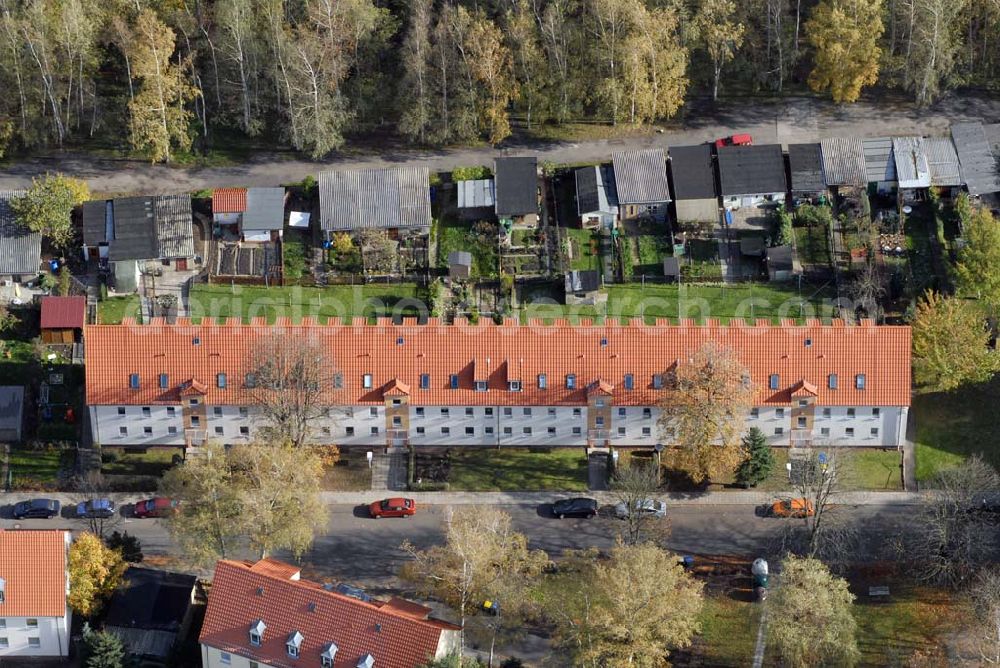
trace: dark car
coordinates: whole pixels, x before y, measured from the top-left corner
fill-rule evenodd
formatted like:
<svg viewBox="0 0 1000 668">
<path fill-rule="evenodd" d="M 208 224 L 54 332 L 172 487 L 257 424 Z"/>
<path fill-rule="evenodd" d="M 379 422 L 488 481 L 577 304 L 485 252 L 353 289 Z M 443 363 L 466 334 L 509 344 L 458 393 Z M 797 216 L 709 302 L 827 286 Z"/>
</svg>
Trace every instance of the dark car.
<svg viewBox="0 0 1000 668">
<path fill-rule="evenodd" d="M 369 507 L 369 513 L 372 518 L 389 517 L 408 517 L 414 515 L 416 511 L 416 505 L 414 499 L 396 498 L 390 498 L 371 503 Z"/>
<path fill-rule="evenodd" d="M 114 501 L 107 498 L 98 498 L 78 503 L 76 509 L 76 516 L 79 518 L 109 518 L 114 516 L 116 508 Z"/>
<path fill-rule="evenodd" d="M 20 502 L 14 505 L 13 512 L 14 519 L 48 519 L 53 517 L 59 515 L 61 506 L 59 500 L 39 498 Z"/>
<path fill-rule="evenodd" d="M 595 499 L 583 497 L 576 497 L 578 498 L 562 499 L 557 501 L 552 504 L 552 511 L 553 515 L 561 519 L 568 517 L 576 517 L 591 518 L 598 514 L 598 503 Z"/>
<path fill-rule="evenodd" d="M 180 502 L 164 497 L 153 497 L 136 503 L 133 512 L 134 516 L 138 518 L 153 518 L 168 517 L 175 512 Z"/>
</svg>

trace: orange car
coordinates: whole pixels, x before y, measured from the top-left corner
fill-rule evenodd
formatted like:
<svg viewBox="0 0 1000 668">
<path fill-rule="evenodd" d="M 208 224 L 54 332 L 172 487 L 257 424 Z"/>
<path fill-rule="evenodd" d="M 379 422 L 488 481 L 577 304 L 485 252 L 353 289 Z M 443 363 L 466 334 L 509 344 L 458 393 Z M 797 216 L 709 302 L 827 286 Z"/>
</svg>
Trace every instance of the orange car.
<svg viewBox="0 0 1000 668">
<path fill-rule="evenodd" d="M 770 506 L 769 511 L 769 515 L 774 517 L 793 518 L 805 518 L 815 515 L 815 509 L 811 500 L 804 498 L 794 498 L 777 501 Z"/>
</svg>

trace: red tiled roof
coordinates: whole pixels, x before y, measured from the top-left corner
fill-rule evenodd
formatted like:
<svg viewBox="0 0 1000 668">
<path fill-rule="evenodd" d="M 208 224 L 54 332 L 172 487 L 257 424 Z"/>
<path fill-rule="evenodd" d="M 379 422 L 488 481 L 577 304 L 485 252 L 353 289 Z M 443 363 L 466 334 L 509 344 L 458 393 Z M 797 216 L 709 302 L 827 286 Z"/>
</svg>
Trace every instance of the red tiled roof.
<svg viewBox="0 0 1000 668">
<path fill-rule="evenodd" d="M 0 617 L 60 617 L 66 614 L 66 595 L 67 579 L 66 570 L 67 532 L 60 530 L 0 530 L 0 578 L 4 578 L 4 601 L 0 605 Z"/>
<path fill-rule="evenodd" d="M 41 320 L 40 325 L 41 329 L 70 329 L 83 328 L 85 323 L 86 307 L 86 297 L 80 296 L 69 296 L 65 297 L 53 296 L 46 296 L 41 299 Z"/>
<path fill-rule="evenodd" d="M 284 573 L 269 559 L 264 569 L 247 562 L 221 561 L 217 563 L 205 618 L 199 640 L 203 644 L 276 667 L 318 668 L 321 664 L 320 655 L 332 641 L 338 646 L 334 668 L 354 668 L 362 657 L 371 653 L 378 668 L 415 668 L 436 655 L 442 632 L 459 630 L 454 625 L 417 616 L 415 609 L 377 601 L 367 602 L 326 590 L 316 582 L 290 579 L 289 571 L 299 572 L 289 565 Z M 298 660 L 287 657 L 285 642 L 297 630 L 303 637 Z M 261 619 L 266 627 L 259 648 L 249 643 L 249 628 Z"/>
<path fill-rule="evenodd" d="M 433 319 L 427 325 L 380 323 L 276 325 L 227 323 L 194 325 L 182 318 L 174 326 L 156 321 L 148 325 L 96 325 L 87 327 L 86 399 L 89 405 L 155 404 L 178 403 L 178 384 L 193 377 L 207 380 L 205 402 L 216 405 L 245 405 L 251 399 L 243 384 L 254 342 L 279 331 L 288 336 L 316 337 L 328 351 L 332 362 L 327 400 L 332 404 L 382 404 L 385 392 L 394 382 L 420 388 L 420 375 L 429 374 L 429 389 L 411 389 L 410 402 L 415 405 L 585 405 L 589 385 L 602 380 L 611 385 L 615 405 L 654 405 L 662 394 L 653 388 L 652 378 L 686 359 L 706 341 L 731 347 L 750 371 L 757 404 L 790 404 L 792 386 L 803 380 L 816 388 L 819 405 L 904 406 L 910 405 L 910 327 L 808 323 L 803 325 L 689 324 L 615 324 L 570 326 L 566 324 L 444 325 Z M 508 369 L 523 383 L 521 392 L 507 391 Z M 489 392 L 475 392 L 474 376 L 488 375 Z M 167 372 L 172 387 L 161 391 L 156 377 Z M 137 391 L 129 388 L 129 374 L 140 374 L 141 386 Z M 634 375 L 634 390 L 624 389 L 623 375 Z M 332 389 L 334 373 L 342 374 L 343 389 Z M 217 387 L 219 373 L 228 374 L 227 388 Z M 547 388 L 538 388 L 537 375 L 546 374 Z M 828 376 L 838 374 L 837 390 L 829 387 Z M 451 374 L 459 375 L 458 389 L 450 389 Z M 362 387 L 362 376 L 372 375 L 371 388 Z M 771 375 L 778 375 L 778 389 L 769 389 Z M 565 377 L 575 375 L 575 387 L 567 389 Z M 865 374 L 864 390 L 856 386 L 857 375 Z"/>
<path fill-rule="evenodd" d="M 247 201 L 247 190 L 244 188 L 223 188 L 213 190 L 212 197 L 212 209 L 213 213 L 242 213 L 246 211 Z"/>
</svg>

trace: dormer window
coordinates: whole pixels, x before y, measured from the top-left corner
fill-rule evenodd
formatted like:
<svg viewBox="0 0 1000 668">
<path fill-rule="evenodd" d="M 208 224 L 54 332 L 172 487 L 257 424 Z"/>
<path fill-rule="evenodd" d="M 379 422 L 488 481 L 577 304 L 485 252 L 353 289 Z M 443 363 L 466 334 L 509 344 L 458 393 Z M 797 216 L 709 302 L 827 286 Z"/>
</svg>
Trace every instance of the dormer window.
<svg viewBox="0 0 1000 668">
<path fill-rule="evenodd" d="M 779 374 L 771 374 L 769 377 L 769 388 L 772 390 L 778 390 L 780 383 L 780 378 Z"/>
<path fill-rule="evenodd" d="M 251 645 L 258 647 L 261 646 L 263 635 L 266 629 L 266 626 L 262 620 L 258 620 L 253 624 L 252 624 L 249 630 L 249 640 Z"/>
<path fill-rule="evenodd" d="M 486 392 L 488 388 L 488 382 L 484 380 L 476 380 L 475 383 L 475 391 L 480 392 Z"/>
<path fill-rule="evenodd" d="M 225 373 L 218 373 L 217 376 L 217 384 L 218 388 L 223 389 L 227 388 L 227 377 Z"/>
<path fill-rule="evenodd" d="M 575 374 L 568 374 L 565 378 L 566 389 L 575 389 L 576 385 L 576 378 Z"/>
<path fill-rule="evenodd" d="M 509 390 L 513 392 L 520 392 L 522 388 L 521 381 L 516 380 L 514 381 L 509 381 Z"/>
<path fill-rule="evenodd" d="M 625 390 L 634 390 L 634 378 L 633 374 L 624 374 L 624 380 L 623 384 Z"/>
<path fill-rule="evenodd" d="M 356 668 L 373 668 L 375 664 L 375 660 L 373 656 L 369 653 L 359 659 L 358 663 L 356 664 Z"/>
<path fill-rule="evenodd" d="M 866 380 L 865 374 L 857 374 L 855 380 L 856 389 L 861 390 L 865 390 Z"/>
<path fill-rule="evenodd" d="M 371 374 L 364 374 L 363 377 L 362 387 L 365 389 L 371 389 L 373 385 L 373 378 Z"/>
<path fill-rule="evenodd" d="M 323 668 L 333 668 L 335 658 L 338 651 L 338 647 L 335 643 L 331 642 L 326 647 L 321 654 L 321 664 Z"/>
<path fill-rule="evenodd" d="M 130 389 L 136 390 L 140 389 L 140 374 L 134 373 L 129 375 L 129 385 Z"/>
<path fill-rule="evenodd" d="M 539 374 L 537 379 L 538 383 L 538 389 L 547 389 L 547 378 L 546 374 Z"/>
<path fill-rule="evenodd" d="M 289 657 L 294 658 L 298 658 L 302 641 L 304 640 L 304 636 L 297 630 L 290 634 L 286 642 L 286 650 Z"/>
</svg>

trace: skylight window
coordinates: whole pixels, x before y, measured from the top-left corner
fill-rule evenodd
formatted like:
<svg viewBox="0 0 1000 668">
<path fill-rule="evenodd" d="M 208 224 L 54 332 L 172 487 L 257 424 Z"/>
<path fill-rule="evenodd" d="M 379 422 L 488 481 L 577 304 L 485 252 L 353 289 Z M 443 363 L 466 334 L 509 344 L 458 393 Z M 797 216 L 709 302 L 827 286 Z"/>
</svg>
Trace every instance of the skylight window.
<svg viewBox="0 0 1000 668">
<path fill-rule="evenodd" d="M 663 374 L 654 374 L 652 377 L 652 383 L 653 389 L 659 390 L 663 388 Z"/>
<path fill-rule="evenodd" d="M 838 378 L 837 374 L 829 374 L 828 379 L 828 385 L 829 389 L 837 390 L 838 386 Z"/>
<path fill-rule="evenodd" d="M 634 378 L 633 374 L 625 374 L 624 379 L 624 386 L 625 390 L 634 390 Z"/>
<path fill-rule="evenodd" d="M 169 379 L 168 374 L 159 374 L 159 385 L 160 389 L 168 389 L 169 385 Z"/>
<path fill-rule="evenodd" d="M 772 390 L 778 390 L 780 383 L 780 378 L 779 374 L 771 374 L 769 378 L 769 388 Z"/>
<path fill-rule="evenodd" d="M 218 373 L 217 376 L 217 384 L 218 388 L 223 389 L 227 388 L 227 377 L 225 373 Z"/>
<path fill-rule="evenodd" d="M 449 384 L 451 389 L 458 389 L 459 385 L 459 376 L 456 374 L 451 374 L 450 377 Z"/>
<path fill-rule="evenodd" d="M 362 385 L 364 389 L 371 389 L 373 385 L 373 378 L 371 374 L 363 374 L 363 381 Z"/>
<path fill-rule="evenodd" d="M 419 385 L 420 389 L 425 390 L 429 389 L 430 385 L 430 375 L 425 373 L 420 375 L 420 381 Z"/>
<path fill-rule="evenodd" d="M 140 389 L 140 375 L 136 373 L 130 374 L 129 379 L 129 387 L 134 390 Z"/>
<path fill-rule="evenodd" d="M 547 378 L 546 374 L 538 374 L 538 389 L 547 389 Z"/>
<path fill-rule="evenodd" d="M 576 385 L 576 378 L 575 374 L 567 374 L 565 380 L 567 390 L 568 389 L 575 389 Z"/>
<path fill-rule="evenodd" d="M 865 374 L 857 374 L 855 380 L 856 389 L 860 390 L 864 390 L 866 385 L 866 378 Z"/>
</svg>

